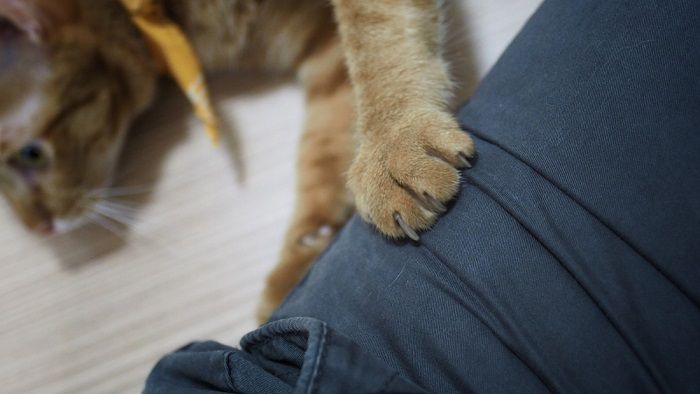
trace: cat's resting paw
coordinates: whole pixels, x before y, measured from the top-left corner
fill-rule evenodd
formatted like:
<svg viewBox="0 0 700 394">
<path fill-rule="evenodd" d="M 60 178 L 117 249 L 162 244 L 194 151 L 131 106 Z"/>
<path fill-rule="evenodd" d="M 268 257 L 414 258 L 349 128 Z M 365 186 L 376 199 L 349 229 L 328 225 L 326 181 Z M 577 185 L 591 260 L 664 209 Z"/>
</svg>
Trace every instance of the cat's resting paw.
<svg viewBox="0 0 700 394">
<path fill-rule="evenodd" d="M 357 210 L 364 219 L 375 225 L 380 232 L 391 238 L 410 238 L 417 242 L 419 232 L 430 227 L 445 209 L 445 204 L 458 193 L 460 176 L 459 169 L 472 167 L 470 161 L 475 155 L 474 144 L 471 138 L 460 129 L 451 115 L 437 110 L 426 114 L 404 116 L 402 123 L 383 126 L 374 124 L 369 126 L 385 128 L 380 132 L 375 133 L 363 140 L 357 156 L 349 170 L 349 186 L 354 195 Z"/>
<path fill-rule="evenodd" d="M 256 309 L 256 321 L 261 325 L 267 322 L 272 314 L 280 305 L 314 260 L 329 244 L 341 225 L 336 219 L 340 216 L 347 216 L 344 212 L 332 212 L 325 212 L 328 216 L 326 221 L 316 216 L 308 216 L 302 215 L 295 220 L 290 228 L 281 253 L 280 260 L 268 277 L 260 300 Z"/>
</svg>

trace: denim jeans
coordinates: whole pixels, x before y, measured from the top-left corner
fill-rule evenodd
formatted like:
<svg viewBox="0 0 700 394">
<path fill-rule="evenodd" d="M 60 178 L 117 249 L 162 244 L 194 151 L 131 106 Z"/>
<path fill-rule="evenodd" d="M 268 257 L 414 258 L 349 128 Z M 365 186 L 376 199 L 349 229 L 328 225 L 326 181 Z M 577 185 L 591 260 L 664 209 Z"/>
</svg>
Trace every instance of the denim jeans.
<svg viewBox="0 0 700 394">
<path fill-rule="evenodd" d="M 196 343 L 164 357 L 150 375 L 145 391 L 154 393 L 229 392 L 263 393 L 282 392 L 480 392 L 691 393 L 700 389 L 700 4 L 695 0 L 548 0 L 541 6 L 457 116 L 475 138 L 480 157 L 473 169 L 465 172 L 460 195 L 443 218 L 416 243 L 395 243 L 384 239 L 358 218 L 353 218 L 265 327 L 243 337 L 240 349 L 211 342 Z"/>
</svg>

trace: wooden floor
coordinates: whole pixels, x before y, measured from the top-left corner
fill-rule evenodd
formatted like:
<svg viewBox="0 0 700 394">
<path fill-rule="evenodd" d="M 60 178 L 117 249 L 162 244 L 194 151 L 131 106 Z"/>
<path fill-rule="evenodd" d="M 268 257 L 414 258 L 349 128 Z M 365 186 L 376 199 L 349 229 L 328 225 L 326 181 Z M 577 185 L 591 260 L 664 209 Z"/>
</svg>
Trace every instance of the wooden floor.
<svg viewBox="0 0 700 394">
<path fill-rule="evenodd" d="M 124 199 L 133 206 L 133 224 L 128 230 L 112 226 L 112 232 L 92 226 L 58 238 L 40 239 L 26 233 L 13 219 L 4 203 L 0 207 L 0 393 L 138 393 L 150 368 L 162 354 L 195 339 L 214 339 L 235 345 L 242 334 L 254 328 L 253 311 L 265 274 L 274 264 L 293 203 L 294 161 L 303 113 L 300 93 L 293 83 L 283 80 L 262 83 L 251 77 L 222 76 L 214 78 L 215 94 L 231 135 L 236 135 L 224 149 L 213 149 L 177 91 L 167 87 L 158 106 L 136 125 L 119 177 Z M 484 75 L 541 0 L 465 0 L 455 2 L 459 11 L 449 13 L 456 28 L 450 35 L 463 97 L 474 89 L 475 81 Z"/>
</svg>

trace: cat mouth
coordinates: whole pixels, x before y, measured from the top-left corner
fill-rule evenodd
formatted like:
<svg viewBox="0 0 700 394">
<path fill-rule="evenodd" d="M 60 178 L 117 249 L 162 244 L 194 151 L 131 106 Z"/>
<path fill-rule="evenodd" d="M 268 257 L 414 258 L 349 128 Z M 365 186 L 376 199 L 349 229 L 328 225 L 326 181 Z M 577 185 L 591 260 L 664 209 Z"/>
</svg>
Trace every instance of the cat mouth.
<svg viewBox="0 0 700 394">
<path fill-rule="evenodd" d="M 57 218 L 53 220 L 53 233 L 58 234 L 64 234 L 69 233 L 82 227 L 88 223 L 89 221 L 88 217 L 84 216 L 77 216 L 79 217 L 67 218 Z"/>
<path fill-rule="evenodd" d="M 26 226 L 33 232 L 39 235 L 48 236 L 68 233 L 82 226 L 86 221 L 84 217 L 59 217 L 50 210 L 47 206 L 42 203 L 34 203 L 34 213 L 33 218 L 25 221 Z"/>
<path fill-rule="evenodd" d="M 34 233 L 45 236 L 66 234 L 74 231 L 82 227 L 90 221 L 85 217 L 63 218 L 55 218 L 50 215 L 44 213 L 41 218 L 28 226 Z"/>
<path fill-rule="evenodd" d="M 40 203 L 36 203 L 34 207 L 36 214 L 36 219 L 31 221 L 25 221 L 25 224 L 33 231 L 38 234 L 45 235 L 50 235 L 54 233 L 55 229 L 53 216 L 50 212 L 46 206 Z"/>
</svg>

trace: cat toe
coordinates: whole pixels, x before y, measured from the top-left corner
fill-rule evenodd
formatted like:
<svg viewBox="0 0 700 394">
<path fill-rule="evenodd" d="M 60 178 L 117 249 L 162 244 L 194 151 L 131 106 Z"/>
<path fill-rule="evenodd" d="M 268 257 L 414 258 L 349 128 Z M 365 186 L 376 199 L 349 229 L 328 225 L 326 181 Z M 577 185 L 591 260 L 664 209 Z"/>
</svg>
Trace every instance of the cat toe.
<svg viewBox="0 0 700 394">
<path fill-rule="evenodd" d="M 361 146 L 349 173 L 350 188 L 353 192 L 357 209 L 363 218 L 374 225 L 383 234 L 391 238 L 407 238 L 418 242 L 420 232 L 429 229 L 447 209 L 446 204 L 455 197 L 459 189 L 460 169 L 472 168 L 476 155 L 472 139 L 458 127 L 455 120 L 442 112 L 427 118 L 425 125 L 402 126 L 400 137 L 389 137 L 377 144 Z"/>
</svg>

